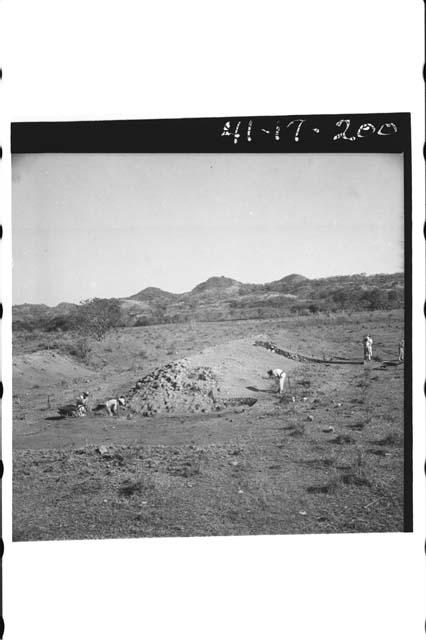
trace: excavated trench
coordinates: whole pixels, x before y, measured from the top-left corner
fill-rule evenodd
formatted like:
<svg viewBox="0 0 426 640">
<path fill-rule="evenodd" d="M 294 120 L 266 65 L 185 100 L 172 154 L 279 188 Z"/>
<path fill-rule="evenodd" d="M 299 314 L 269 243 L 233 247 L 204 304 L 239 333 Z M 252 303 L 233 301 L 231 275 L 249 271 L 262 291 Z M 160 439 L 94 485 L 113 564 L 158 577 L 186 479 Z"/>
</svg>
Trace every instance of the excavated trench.
<svg viewBox="0 0 426 640">
<path fill-rule="evenodd" d="M 304 355 L 296 352 L 290 352 L 279 347 L 270 341 L 256 340 L 254 346 L 262 347 L 272 352 L 294 361 L 301 362 L 309 362 L 321 364 L 356 365 L 364 365 L 364 359 L 349 359 L 335 356 L 320 358 L 317 357 Z M 403 362 L 396 360 L 379 360 L 382 369 L 383 368 L 389 366 L 395 366 L 403 364 Z"/>
</svg>

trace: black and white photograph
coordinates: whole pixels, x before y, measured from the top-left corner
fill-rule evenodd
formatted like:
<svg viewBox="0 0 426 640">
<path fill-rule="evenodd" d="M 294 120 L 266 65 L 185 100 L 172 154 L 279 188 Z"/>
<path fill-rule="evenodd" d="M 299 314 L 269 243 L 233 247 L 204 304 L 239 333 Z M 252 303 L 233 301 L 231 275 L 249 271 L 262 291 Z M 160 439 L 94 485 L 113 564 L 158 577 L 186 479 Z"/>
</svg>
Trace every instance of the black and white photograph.
<svg viewBox="0 0 426 640">
<path fill-rule="evenodd" d="M 409 531 L 410 477 L 404 465 L 410 456 L 410 420 L 404 404 L 404 380 L 410 361 L 405 329 L 404 227 L 406 200 L 403 153 L 351 153 L 339 144 L 355 145 L 379 130 L 387 138 L 399 132 L 395 122 L 378 119 L 356 127 L 358 137 L 350 138 L 349 119 L 336 121 L 335 153 L 233 153 L 244 134 L 249 143 L 268 132 L 254 120 L 224 123 L 216 135 L 232 153 L 17 153 L 12 156 L 13 206 L 13 425 L 14 432 L 13 537 L 14 541 L 118 538 L 393 532 Z M 310 128 L 309 119 L 277 120 L 274 133 L 286 128 L 293 144 Z"/>
<path fill-rule="evenodd" d="M 424 3 L 398 0 L 243 2 L 170 2 L 17 0 L 0 5 L 0 179 L 1 443 L 0 636 L 13 640 L 263 640 L 338 640 L 424 638 L 425 445 L 424 216 Z"/>
</svg>

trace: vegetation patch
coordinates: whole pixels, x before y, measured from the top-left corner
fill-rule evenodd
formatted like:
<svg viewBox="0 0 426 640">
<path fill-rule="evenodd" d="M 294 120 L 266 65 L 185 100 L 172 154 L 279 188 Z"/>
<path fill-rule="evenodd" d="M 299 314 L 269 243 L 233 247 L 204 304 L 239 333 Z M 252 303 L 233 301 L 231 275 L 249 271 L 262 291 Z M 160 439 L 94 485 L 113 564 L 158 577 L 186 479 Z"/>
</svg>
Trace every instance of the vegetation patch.
<svg viewBox="0 0 426 640">
<path fill-rule="evenodd" d="M 372 445 L 373 444 L 380 446 L 391 446 L 398 447 L 403 445 L 404 441 L 403 436 L 398 433 L 391 433 L 383 438 L 372 441 Z"/>
<path fill-rule="evenodd" d="M 126 497 L 130 497 L 134 495 L 140 495 L 144 494 L 147 490 L 152 488 L 152 483 L 146 483 L 141 480 L 137 480 L 127 479 L 121 485 L 118 490 L 119 495 Z"/>
<path fill-rule="evenodd" d="M 339 435 L 330 442 L 332 442 L 339 445 L 349 444 L 353 444 L 357 441 L 350 435 L 342 434 L 340 435 Z"/>
<path fill-rule="evenodd" d="M 345 427 L 353 431 L 361 431 L 364 429 L 365 425 L 363 422 L 357 422 L 352 424 L 346 425 L 344 425 Z"/>
</svg>

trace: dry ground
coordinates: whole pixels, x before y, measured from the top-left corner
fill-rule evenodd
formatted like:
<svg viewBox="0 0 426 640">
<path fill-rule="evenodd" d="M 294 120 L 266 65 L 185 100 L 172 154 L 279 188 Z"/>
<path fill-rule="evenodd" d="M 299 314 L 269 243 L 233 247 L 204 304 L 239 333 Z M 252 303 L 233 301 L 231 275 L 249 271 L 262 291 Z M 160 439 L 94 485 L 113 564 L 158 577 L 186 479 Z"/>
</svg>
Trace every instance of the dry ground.
<svg viewBox="0 0 426 640">
<path fill-rule="evenodd" d="M 382 367 L 379 360 L 366 367 L 358 365 L 299 364 L 252 345 L 257 336 L 266 336 L 285 349 L 318 356 L 329 355 L 360 359 L 362 335 L 369 331 L 375 340 L 375 353 L 382 359 L 395 358 L 403 326 L 402 312 L 374 313 L 330 318 L 318 317 L 143 327 L 117 331 L 96 347 L 89 365 L 83 365 L 53 350 L 35 350 L 37 342 L 14 336 L 14 457 L 13 534 L 15 540 L 37 540 L 121 537 L 399 531 L 403 530 L 403 366 Z M 90 415 L 82 419 L 56 419 L 56 406 L 70 401 L 87 387 L 94 402 L 110 394 L 128 391 L 138 378 L 180 357 L 215 370 L 225 395 L 258 399 L 251 408 L 243 405 L 213 413 L 145 417 L 124 412 L 117 418 Z M 279 366 L 289 373 L 292 387 L 280 401 L 273 384 L 265 377 L 266 368 Z"/>
</svg>

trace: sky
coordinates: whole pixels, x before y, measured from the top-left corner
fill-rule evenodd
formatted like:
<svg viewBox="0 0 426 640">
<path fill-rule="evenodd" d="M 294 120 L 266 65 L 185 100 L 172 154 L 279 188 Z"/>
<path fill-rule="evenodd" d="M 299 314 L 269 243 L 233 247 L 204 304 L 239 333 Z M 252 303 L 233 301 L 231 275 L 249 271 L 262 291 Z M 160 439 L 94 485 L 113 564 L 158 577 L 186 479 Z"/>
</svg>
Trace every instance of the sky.
<svg viewBox="0 0 426 640">
<path fill-rule="evenodd" d="M 127 297 L 151 285 L 173 292 L 185 292 L 212 276 L 227 276 L 243 282 L 265 283 L 296 272 L 310 278 L 357 273 L 388 273 L 403 271 L 403 156 L 395 154 L 20 154 L 12 157 L 13 273 L 13 303 L 44 303 L 52 306 L 62 301 L 75 302 L 95 297 Z"/>
</svg>

